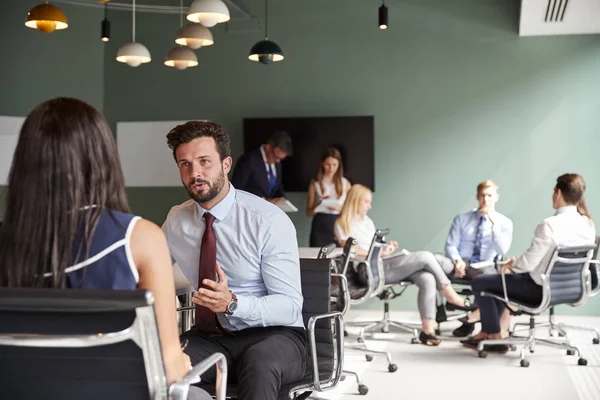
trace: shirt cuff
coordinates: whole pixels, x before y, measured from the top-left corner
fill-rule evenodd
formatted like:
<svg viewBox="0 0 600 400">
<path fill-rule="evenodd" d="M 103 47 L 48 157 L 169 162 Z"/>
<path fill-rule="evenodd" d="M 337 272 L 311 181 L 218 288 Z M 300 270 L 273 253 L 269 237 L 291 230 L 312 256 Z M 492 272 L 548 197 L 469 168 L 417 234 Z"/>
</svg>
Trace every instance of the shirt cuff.
<svg viewBox="0 0 600 400">
<path fill-rule="evenodd" d="M 238 305 L 235 311 L 232 316 L 237 318 L 246 319 L 248 316 L 252 307 L 251 303 L 252 303 L 254 299 L 253 296 L 238 295 L 236 294 Z"/>
</svg>

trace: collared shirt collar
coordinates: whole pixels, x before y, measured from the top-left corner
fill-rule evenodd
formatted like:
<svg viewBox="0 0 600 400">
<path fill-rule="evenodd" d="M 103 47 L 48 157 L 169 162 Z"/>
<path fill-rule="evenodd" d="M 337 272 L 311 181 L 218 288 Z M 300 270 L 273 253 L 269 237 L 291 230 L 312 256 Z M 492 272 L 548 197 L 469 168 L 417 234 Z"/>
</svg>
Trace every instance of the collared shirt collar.
<svg viewBox="0 0 600 400">
<path fill-rule="evenodd" d="M 566 213 L 570 213 L 577 212 L 577 207 L 573 205 L 567 205 L 569 206 L 564 206 L 557 209 L 555 215 Z"/>
<path fill-rule="evenodd" d="M 261 145 L 260 148 L 261 153 L 263 160 L 264 163 L 268 165 L 270 164 L 267 159 L 266 156 L 265 149 L 265 145 Z"/>
<path fill-rule="evenodd" d="M 229 182 L 229 191 L 225 198 L 218 203 L 211 209 L 207 210 L 202 207 L 197 203 L 195 203 L 198 213 L 201 220 L 205 212 L 209 212 L 219 221 L 225 219 L 230 212 L 235 202 L 236 195 L 236 191 L 233 185 Z"/>
</svg>

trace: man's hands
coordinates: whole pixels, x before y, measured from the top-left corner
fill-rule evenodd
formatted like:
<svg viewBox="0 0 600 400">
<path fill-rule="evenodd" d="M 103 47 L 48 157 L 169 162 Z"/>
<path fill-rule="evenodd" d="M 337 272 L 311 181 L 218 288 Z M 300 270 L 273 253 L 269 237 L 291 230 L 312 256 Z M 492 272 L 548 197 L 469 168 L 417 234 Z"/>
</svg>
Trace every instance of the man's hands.
<svg viewBox="0 0 600 400">
<path fill-rule="evenodd" d="M 479 211 L 481 216 L 486 216 L 491 223 L 493 226 L 494 224 L 494 219 L 493 219 L 495 212 L 494 210 L 488 207 L 481 207 Z"/>
<path fill-rule="evenodd" d="M 465 275 L 466 268 L 466 264 L 464 260 L 460 259 L 457 259 L 454 266 L 454 270 L 456 274 L 459 278 L 463 278 Z"/>
<path fill-rule="evenodd" d="M 202 283 L 211 289 L 201 288 L 197 291 L 193 292 L 192 303 L 206 307 L 214 312 L 225 312 L 229 304 L 232 300 L 232 295 L 228 288 L 228 282 L 226 277 L 220 266 L 217 263 L 217 274 L 219 281 L 219 283 L 209 279 L 204 279 Z"/>
</svg>

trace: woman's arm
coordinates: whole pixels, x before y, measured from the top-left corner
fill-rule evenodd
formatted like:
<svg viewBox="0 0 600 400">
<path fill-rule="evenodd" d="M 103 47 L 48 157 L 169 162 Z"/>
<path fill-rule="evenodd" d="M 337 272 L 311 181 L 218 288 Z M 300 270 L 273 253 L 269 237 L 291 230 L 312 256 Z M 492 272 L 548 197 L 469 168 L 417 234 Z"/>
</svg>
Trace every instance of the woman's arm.
<svg viewBox="0 0 600 400">
<path fill-rule="evenodd" d="M 316 192 L 315 188 L 314 181 L 311 181 L 311 182 L 308 189 L 308 197 L 306 213 L 307 217 L 311 217 L 315 215 L 315 210 L 318 205 L 319 204 L 315 204 L 316 200 Z"/>
<path fill-rule="evenodd" d="M 188 356 L 184 354 L 180 346 L 176 316 L 176 305 L 173 272 L 171 260 L 165 236 L 161 229 L 151 221 L 141 220 L 135 224 L 131 239 L 131 248 L 134 262 L 139 272 L 139 288 L 151 290 L 155 299 L 154 305 L 162 348 L 163 358 L 167 374 L 167 379 L 170 383 L 183 377 L 188 371 L 191 364 Z"/>
</svg>

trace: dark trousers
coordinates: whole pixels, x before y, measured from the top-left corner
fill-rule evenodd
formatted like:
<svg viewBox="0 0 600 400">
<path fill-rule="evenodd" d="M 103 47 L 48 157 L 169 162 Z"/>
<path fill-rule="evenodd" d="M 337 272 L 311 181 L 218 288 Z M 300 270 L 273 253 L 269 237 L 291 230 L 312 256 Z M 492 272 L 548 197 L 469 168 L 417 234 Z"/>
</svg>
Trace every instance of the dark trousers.
<svg viewBox="0 0 600 400">
<path fill-rule="evenodd" d="M 190 341 L 184 352 L 190 356 L 193 366 L 216 352 L 220 352 L 226 357 L 229 375 L 228 382 L 237 382 L 237 392 L 239 400 L 276 400 L 282 385 L 298 381 L 302 379 L 305 373 L 307 361 L 307 347 L 304 332 L 299 329 L 282 327 L 251 328 L 229 334 L 216 335 L 208 334 L 197 330 L 195 326 L 189 331 L 183 334 L 180 338 Z M 202 383 L 214 383 L 216 379 L 216 370 L 214 366 L 202 376 Z"/>
<path fill-rule="evenodd" d="M 506 303 L 491 297 L 483 297 L 479 294 L 483 291 L 503 296 L 503 287 L 501 275 L 482 275 L 475 277 L 472 283 L 472 288 L 475 296 L 476 302 L 479 307 L 481 314 L 482 331 L 491 334 L 500 333 L 500 319 L 506 307 Z M 525 302 L 534 305 L 540 304 L 542 297 L 542 287 L 536 284 L 531 277 L 529 273 L 521 273 L 517 274 L 505 274 L 508 299 Z"/>
</svg>

